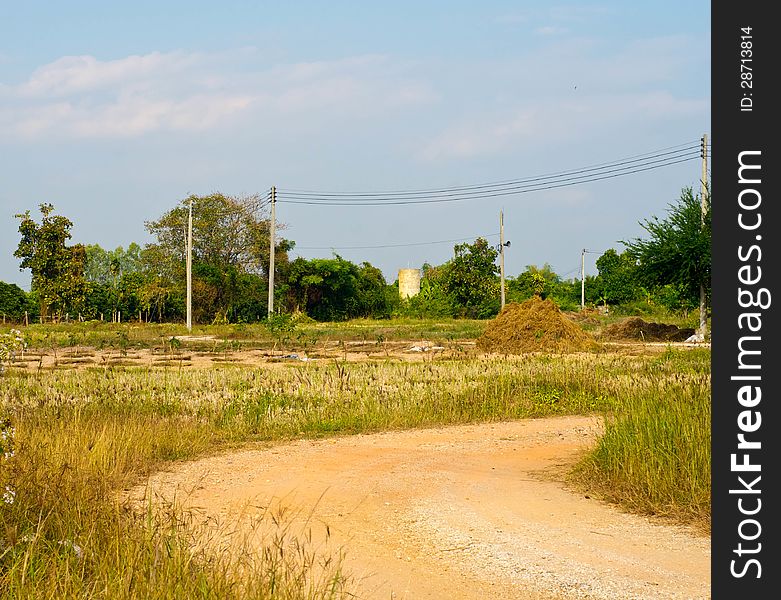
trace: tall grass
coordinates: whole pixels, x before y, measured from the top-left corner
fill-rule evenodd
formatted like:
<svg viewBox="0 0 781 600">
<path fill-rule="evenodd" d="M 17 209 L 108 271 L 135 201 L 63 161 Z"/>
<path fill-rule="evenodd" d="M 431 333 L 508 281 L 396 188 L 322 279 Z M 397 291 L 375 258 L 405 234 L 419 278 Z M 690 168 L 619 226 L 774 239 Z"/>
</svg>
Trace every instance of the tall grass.
<svg viewBox="0 0 781 600">
<path fill-rule="evenodd" d="M 283 525 L 267 540 L 239 539 L 236 547 L 215 552 L 215 548 L 199 544 L 206 526 L 172 505 L 162 510 L 150 505 L 141 513 L 118 501 L 118 493 L 165 460 L 194 456 L 210 448 L 210 428 L 179 415 L 134 415 L 106 406 L 59 404 L 29 408 L 16 413 L 17 433 L 16 456 L 6 476 L 16 488 L 15 502 L 0 507 L 0 589 L 4 598 L 343 598 L 346 579 L 330 555 L 321 556 L 300 538 L 287 536 Z M 291 544 L 299 549 L 293 556 L 283 554 Z"/>
<path fill-rule="evenodd" d="M 662 376 L 636 383 L 630 393 L 622 392 L 611 398 L 611 407 L 605 422 L 605 430 L 596 447 L 574 470 L 572 479 L 603 498 L 616 502 L 635 512 L 671 517 L 678 521 L 691 523 L 707 532 L 711 524 L 711 424 L 710 373 L 701 370 L 690 374 L 674 367 L 681 362 L 681 355 L 668 351 L 649 366 L 665 373 L 663 385 L 659 385 Z"/>
<path fill-rule="evenodd" d="M 338 558 L 317 550 L 282 528 L 277 537 L 260 541 L 263 552 L 216 550 L 194 544 L 202 534 L 188 516 L 173 508 L 136 514 L 117 500 L 118 494 L 170 460 L 190 458 L 251 440 L 262 441 L 563 414 L 608 413 L 608 434 L 627 420 L 633 429 L 618 436 L 590 472 L 633 500 L 650 490 L 650 503 L 664 507 L 681 505 L 680 514 L 700 515 L 703 485 L 709 485 L 696 448 L 709 449 L 709 424 L 705 413 L 693 421 L 683 409 L 707 395 L 709 356 L 705 351 L 671 352 L 657 358 L 600 354 L 479 358 L 449 361 L 348 363 L 336 360 L 272 365 L 260 368 L 95 368 L 31 372 L 10 370 L 0 382 L 0 409 L 10 415 L 16 428 L 16 456 L 4 468 L 0 481 L 13 480 L 17 494 L 13 504 L 0 504 L 0 588 L 7 598 L 48 597 L 339 598 L 349 594 L 349 577 L 341 572 Z M 655 494 L 663 480 L 671 491 L 677 484 L 680 494 Z M 627 483 L 642 466 L 646 475 L 632 487 Z M 631 467 L 627 455 L 649 458 Z"/>
</svg>

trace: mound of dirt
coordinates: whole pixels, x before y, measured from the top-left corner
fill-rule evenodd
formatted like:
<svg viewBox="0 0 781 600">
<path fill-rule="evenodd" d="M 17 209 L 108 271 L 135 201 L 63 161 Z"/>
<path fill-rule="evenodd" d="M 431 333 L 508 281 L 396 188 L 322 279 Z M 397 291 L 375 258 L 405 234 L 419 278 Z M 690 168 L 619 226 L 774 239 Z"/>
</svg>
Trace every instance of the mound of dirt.
<svg viewBox="0 0 781 600">
<path fill-rule="evenodd" d="M 481 351 L 509 354 L 521 354 L 529 352 L 554 352 L 561 353 L 582 351 L 594 348 L 596 344 L 592 337 L 559 310 L 557 306 L 549 299 L 543 300 L 536 296 L 524 302 L 507 304 L 497 317 L 487 326 L 483 334 L 477 341 L 477 346 Z"/>
<path fill-rule="evenodd" d="M 668 342 L 684 341 L 696 332 L 693 328 L 680 328 L 671 324 L 647 322 L 638 317 L 632 317 L 606 327 L 602 332 L 600 338 L 607 340 L 622 340 Z"/>
</svg>

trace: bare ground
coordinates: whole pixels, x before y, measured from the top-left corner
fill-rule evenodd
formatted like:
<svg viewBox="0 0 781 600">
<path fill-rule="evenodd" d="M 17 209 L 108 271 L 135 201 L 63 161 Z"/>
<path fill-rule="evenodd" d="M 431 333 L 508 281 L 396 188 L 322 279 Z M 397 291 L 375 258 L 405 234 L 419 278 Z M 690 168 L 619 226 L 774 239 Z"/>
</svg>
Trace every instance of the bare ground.
<svg viewBox="0 0 781 600">
<path fill-rule="evenodd" d="M 147 484 L 131 492 L 138 499 L 148 490 L 161 499 L 180 502 L 205 521 L 250 529 L 257 514 L 287 514 L 301 530 L 311 533 L 312 544 L 324 551 L 344 549 L 344 569 L 354 577 L 352 588 L 362 600 L 379 598 L 564 600 L 576 598 L 608 600 L 649 599 L 704 599 L 710 597 L 710 539 L 687 529 L 627 513 L 566 488 L 562 474 L 594 441 L 602 428 L 600 419 L 577 416 L 362 435 L 314 441 L 305 440 L 230 453 L 178 465 L 151 478 Z"/>
</svg>

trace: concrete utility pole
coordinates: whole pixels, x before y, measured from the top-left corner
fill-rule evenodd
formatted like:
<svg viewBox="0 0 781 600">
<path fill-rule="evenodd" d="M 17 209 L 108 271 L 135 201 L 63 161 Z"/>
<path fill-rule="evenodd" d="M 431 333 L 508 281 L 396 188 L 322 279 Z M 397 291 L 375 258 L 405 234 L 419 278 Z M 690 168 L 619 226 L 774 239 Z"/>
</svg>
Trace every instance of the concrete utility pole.
<svg viewBox="0 0 781 600">
<path fill-rule="evenodd" d="M 275 213 L 276 195 L 276 188 L 272 185 L 271 192 L 271 206 L 270 229 L 269 235 L 270 241 L 270 247 L 269 270 L 268 276 L 269 280 L 268 301 L 268 316 L 272 315 L 274 311 L 274 282 L 275 260 L 275 237 L 276 217 Z"/>
<path fill-rule="evenodd" d="M 586 250 L 584 247 L 581 254 L 581 310 L 584 310 L 585 306 L 585 256 Z"/>
<path fill-rule="evenodd" d="M 706 196 L 707 192 L 707 134 L 703 134 L 701 141 L 702 172 L 701 181 L 701 225 L 704 229 L 706 212 L 707 212 Z M 701 283 L 700 288 L 699 325 L 698 334 L 704 342 L 707 332 L 706 307 L 706 296 L 705 285 Z"/>
<path fill-rule="evenodd" d="M 504 255 L 504 238 L 503 215 L 503 211 L 500 211 L 500 272 L 501 290 L 500 294 L 501 302 L 501 309 L 503 309 L 505 305 L 505 278 Z"/>
<path fill-rule="evenodd" d="M 187 280 L 187 296 L 186 301 L 187 305 L 186 324 L 189 333 L 192 329 L 192 240 L 193 198 L 191 195 L 189 206 L 189 208 L 187 242 L 187 256 L 186 260 Z"/>
</svg>

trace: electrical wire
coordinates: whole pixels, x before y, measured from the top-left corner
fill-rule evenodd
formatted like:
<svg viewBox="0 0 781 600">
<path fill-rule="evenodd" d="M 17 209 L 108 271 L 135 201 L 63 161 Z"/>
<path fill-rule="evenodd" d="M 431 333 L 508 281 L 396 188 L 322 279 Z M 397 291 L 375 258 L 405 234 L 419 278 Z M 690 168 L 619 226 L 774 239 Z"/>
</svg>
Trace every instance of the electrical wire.
<svg viewBox="0 0 781 600">
<path fill-rule="evenodd" d="M 275 197 L 270 190 L 260 208 L 275 200 L 290 204 L 337 206 L 386 206 L 451 202 L 520 194 L 588 183 L 656 169 L 700 158 L 701 146 L 699 140 L 664 148 L 651 152 L 636 155 L 605 163 L 543 175 L 481 184 L 430 189 L 385 191 L 379 192 L 334 192 L 277 188 Z M 298 246 L 293 250 L 347 250 L 391 248 L 421 246 L 467 241 L 482 237 L 497 237 L 498 233 L 485 236 L 413 243 L 345 246 Z M 599 252 L 585 250 L 592 255 Z M 577 268 L 564 274 L 567 275 L 577 270 Z"/>
<path fill-rule="evenodd" d="M 345 246 L 341 247 L 333 246 L 308 247 L 302 246 L 295 246 L 292 250 L 343 250 L 366 249 L 391 248 L 429 245 L 467 241 L 474 240 L 480 237 L 484 238 L 499 237 L 498 233 L 493 234 L 463 238 L 425 242 L 408 243 L 398 244 L 373 245 L 357 246 Z"/>
<path fill-rule="evenodd" d="M 637 160 L 619 162 L 596 169 L 590 168 L 563 172 L 559 174 L 533 177 L 507 182 L 492 184 L 486 184 L 417 192 L 392 192 L 384 194 L 376 193 L 359 193 L 351 194 L 325 193 L 303 193 L 281 192 L 285 197 L 302 200 L 315 198 L 320 200 L 349 199 L 365 200 L 375 202 L 399 198 L 408 199 L 412 198 L 417 199 L 444 197 L 464 196 L 496 191 L 520 189 L 536 186 L 558 181 L 571 181 L 608 173 L 613 173 L 630 170 L 640 166 L 663 163 L 686 156 L 695 158 L 694 147 L 672 153 L 666 153 L 644 159 L 640 165 Z"/>
<path fill-rule="evenodd" d="M 415 196 L 446 193 L 456 191 L 467 191 L 506 186 L 558 178 L 565 176 L 603 170 L 614 167 L 661 157 L 666 155 L 677 154 L 700 148 L 695 141 L 668 147 L 655 151 L 628 157 L 605 163 L 542 175 L 523 178 L 464 186 L 460 186 L 431 189 L 406 190 L 363 192 L 334 192 L 282 188 L 278 190 L 289 197 L 296 196 L 337 197 L 341 198 L 352 197 L 360 198 L 387 197 L 411 195 Z"/>
<path fill-rule="evenodd" d="M 581 268 L 579 264 L 578 266 L 562 274 L 558 274 L 558 275 L 562 280 L 567 276 L 574 273 L 578 272 Z"/>
<path fill-rule="evenodd" d="M 605 179 L 667 166 L 696 158 L 700 146 L 691 142 L 595 166 L 573 169 L 552 174 L 478 185 L 422 190 L 408 190 L 380 192 L 358 192 L 350 193 L 299 191 L 279 189 L 278 196 L 284 201 L 292 204 L 361 205 L 392 205 L 467 200 L 530 192 Z"/>
<path fill-rule="evenodd" d="M 614 172 L 608 171 L 604 174 L 587 177 L 582 176 L 571 178 L 564 178 L 559 181 L 546 184 L 537 184 L 521 185 L 496 191 L 488 191 L 480 193 L 462 194 L 445 194 L 437 196 L 421 196 L 416 198 L 396 199 L 392 198 L 352 201 L 342 198 L 311 198 L 303 199 L 284 194 L 279 194 L 281 200 L 287 204 L 317 205 L 330 206 L 384 206 L 452 202 L 496 197 L 520 194 L 572 186 L 596 181 L 605 180 L 627 175 L 656 169 L 692 160 L 699 157 L 699 151 L 675 160 L 667 160 L 660 164 L 653 164 L 629 169 L 625 167 Z"/>
</svg>

